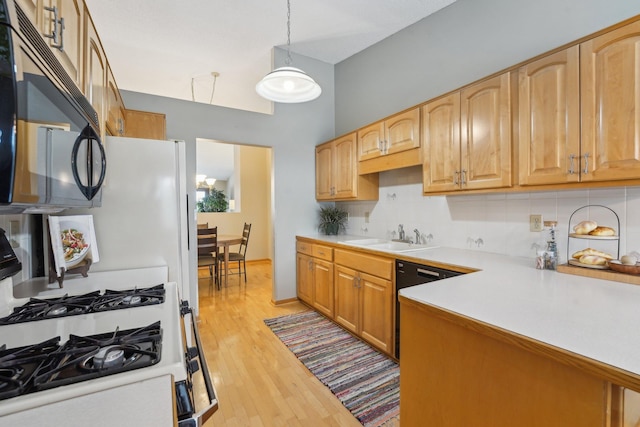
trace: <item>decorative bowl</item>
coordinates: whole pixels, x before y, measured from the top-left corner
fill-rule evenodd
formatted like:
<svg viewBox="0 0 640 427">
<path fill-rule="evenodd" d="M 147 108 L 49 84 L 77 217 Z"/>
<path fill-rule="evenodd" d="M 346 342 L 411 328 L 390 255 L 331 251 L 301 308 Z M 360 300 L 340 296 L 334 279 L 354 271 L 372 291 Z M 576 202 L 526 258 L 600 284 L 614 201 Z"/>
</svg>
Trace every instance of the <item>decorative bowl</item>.
<svg viewBox="0 0 640 427">
<path fill-rule="evenodd" d="M 612 260 L 608 262 L 610 268 L 615 271 L 628 274 L 632 274 L 636 275 L 640 274 L 640 264 L 632 265 L 627 265 L 623 264 L 618 260 Z"/>
</svg>

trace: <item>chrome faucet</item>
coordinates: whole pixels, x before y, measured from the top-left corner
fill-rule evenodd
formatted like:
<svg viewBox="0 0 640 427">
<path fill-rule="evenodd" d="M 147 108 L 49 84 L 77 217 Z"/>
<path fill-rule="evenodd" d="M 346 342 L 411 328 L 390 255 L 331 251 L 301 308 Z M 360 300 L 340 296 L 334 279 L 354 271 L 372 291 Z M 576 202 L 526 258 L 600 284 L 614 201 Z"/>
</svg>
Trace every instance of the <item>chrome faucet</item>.
<svg viewBox="0 0 640 427">
<path fill-rule="evenodd" d="M 418 229 L 417 228 L 413 230 L 416 236 L 415 240 L 415 244 L 421 244 L 421 235 Z"/>
<path fill-rule="evenodd" d="M 403 228 L 403 224 L 399 224 L 398 229 L 398 237 L 400 241 L 404 241 L 405 239 L 405 233 Z"/>
</svg>

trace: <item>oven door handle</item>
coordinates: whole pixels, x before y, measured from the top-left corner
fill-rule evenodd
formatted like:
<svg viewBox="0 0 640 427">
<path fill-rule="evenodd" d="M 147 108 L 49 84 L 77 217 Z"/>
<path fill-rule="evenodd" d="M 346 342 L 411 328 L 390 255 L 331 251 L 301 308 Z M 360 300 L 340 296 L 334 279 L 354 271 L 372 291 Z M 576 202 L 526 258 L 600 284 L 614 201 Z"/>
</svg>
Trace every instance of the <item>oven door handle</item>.
<svg viewBox="0 0 640 427">
<path fill-rule="evenodd" d="M 194 336 L 202 373 L 208 397 L 209 403 L 207 406 L 200 411 L 194 414 L 193 417 L 183 424 L 183 422 L 179 423 L 179 426 L 200 427 L 209 419 L 218 408 L 218 402 L 209 373 L 206 360 L 204 356 L 198 328 L 192 309 L 183 300 L 183 313 L 186 311 L 189 315 Z"/>
</svg>

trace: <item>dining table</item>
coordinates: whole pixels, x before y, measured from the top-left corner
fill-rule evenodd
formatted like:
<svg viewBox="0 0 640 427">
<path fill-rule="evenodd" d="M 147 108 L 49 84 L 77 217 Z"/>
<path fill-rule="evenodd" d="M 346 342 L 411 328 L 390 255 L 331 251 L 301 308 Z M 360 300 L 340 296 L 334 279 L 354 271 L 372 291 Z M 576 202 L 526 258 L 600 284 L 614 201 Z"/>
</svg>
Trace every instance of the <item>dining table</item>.
<svg viewBox="0 0 640 427">
<path fill-rule="evenodd" d="M 223 248 L 224 258 L 224 285 L 227 286 L 228 282 L 228 275 L 229 253 L 229 246 L 240 244 L 242 242 L 243 236 L 241 235 L 219 234 L 217 237 L 217 245 Z"/>
</svg>

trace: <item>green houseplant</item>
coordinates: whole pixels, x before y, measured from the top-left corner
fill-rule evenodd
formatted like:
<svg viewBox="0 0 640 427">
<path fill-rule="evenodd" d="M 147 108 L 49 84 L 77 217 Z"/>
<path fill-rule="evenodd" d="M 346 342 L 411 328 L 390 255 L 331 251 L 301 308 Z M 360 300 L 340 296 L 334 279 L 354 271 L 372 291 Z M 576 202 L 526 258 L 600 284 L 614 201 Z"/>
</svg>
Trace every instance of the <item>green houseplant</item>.
<svg viewBox="0 0 640 427">
<path fill-rule="evenodd" d="M 197 202 L 197 212 L 226 212 L 228 207 L 228 203 L 225 195 L 223 191 L 215 189 L 211 189 L 209 194 L 201 200 Z"/>
<path fill-rule="evenodd" d="M 322 207 L 319 214 L 320 216 L 320 222 L 318 229 L 323 233 L 329 235 L 336 235 L 342 232 L 346 231 L 346 222 L 348 218 L 348 213 L 344 210 L 338 207 Z"/>
</svg>

